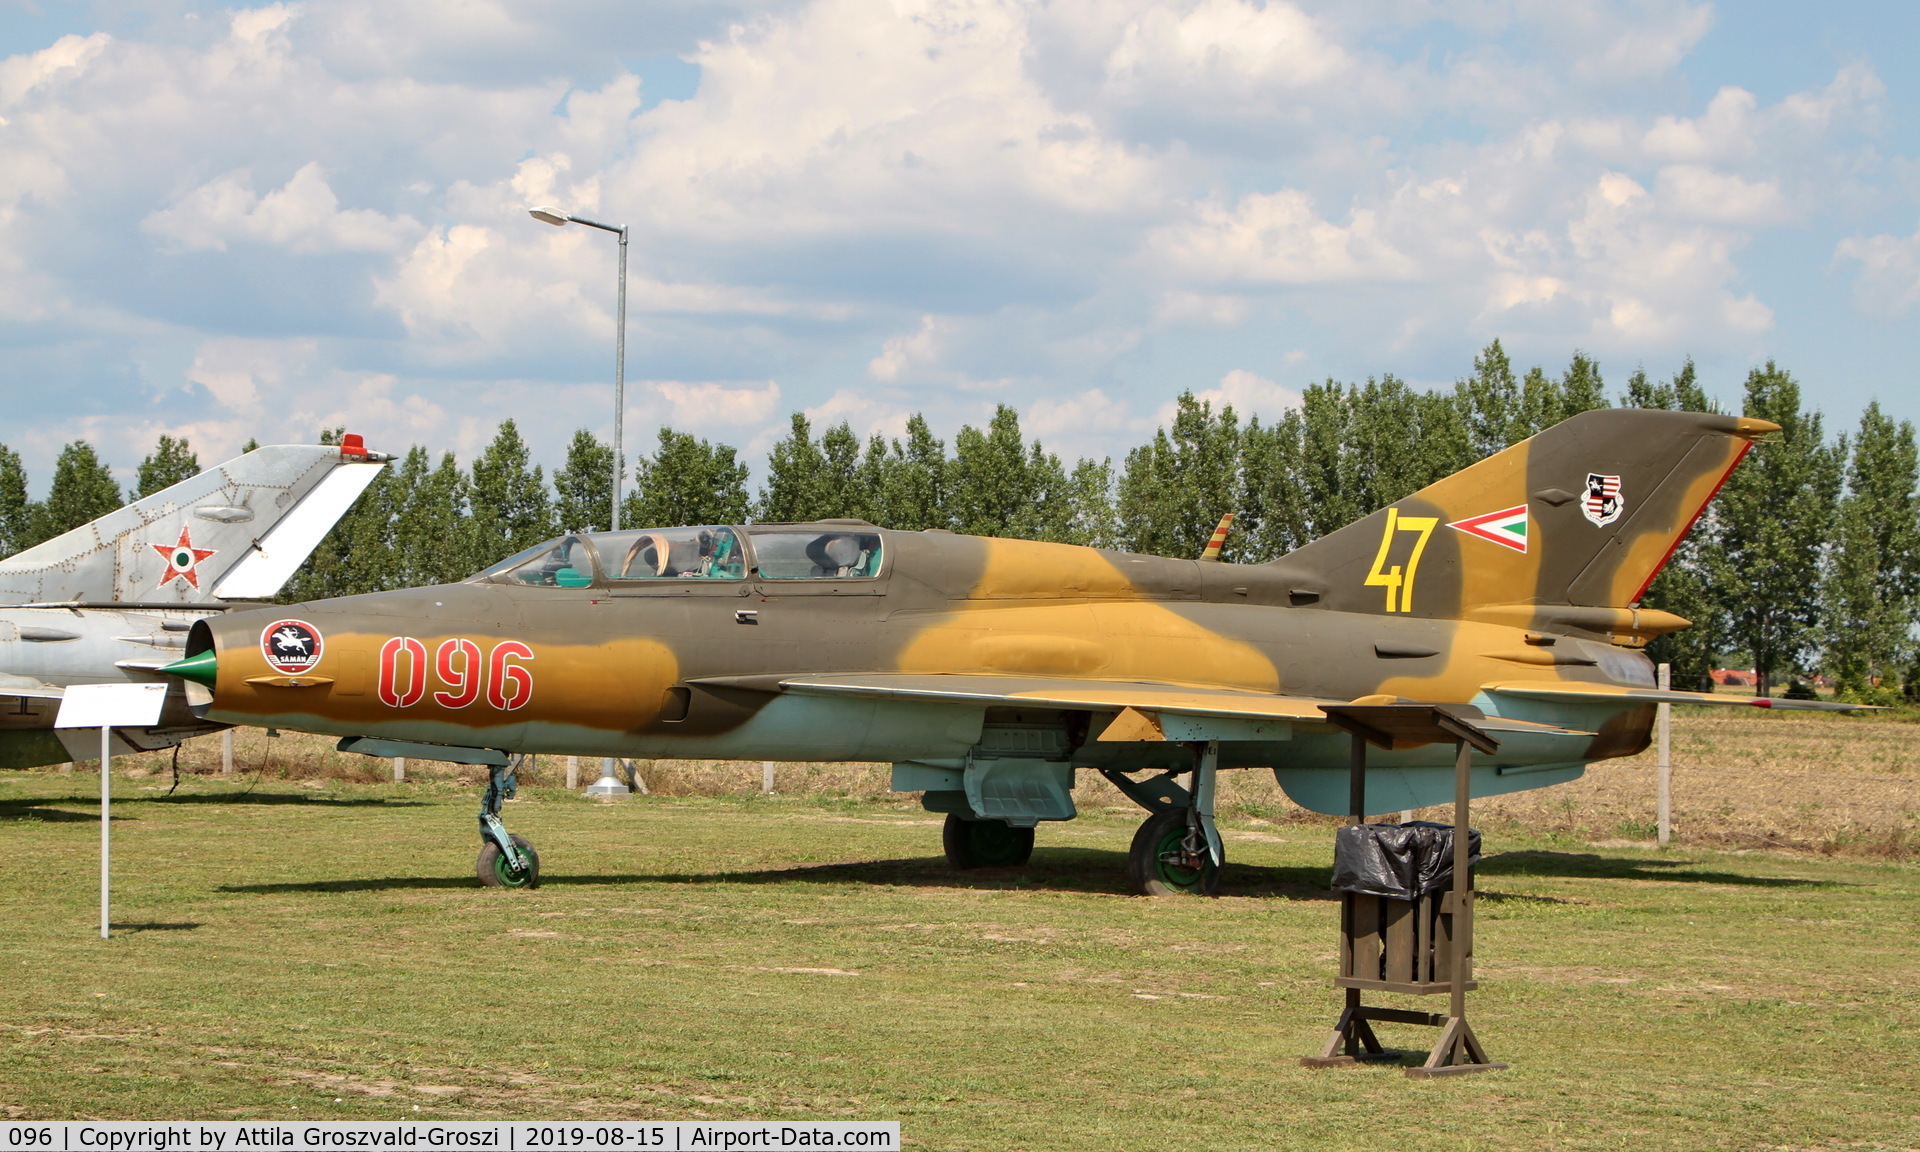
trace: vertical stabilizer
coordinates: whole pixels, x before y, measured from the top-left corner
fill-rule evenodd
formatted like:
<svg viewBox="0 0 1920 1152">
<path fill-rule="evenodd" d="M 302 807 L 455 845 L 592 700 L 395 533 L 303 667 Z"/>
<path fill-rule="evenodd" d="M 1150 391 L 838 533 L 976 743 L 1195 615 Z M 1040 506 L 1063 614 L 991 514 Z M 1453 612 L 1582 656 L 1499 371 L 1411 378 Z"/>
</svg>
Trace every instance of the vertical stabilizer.
<svg viewBox="0 0 1920 1152">
<path fill-rule="evenodd" d="M 1733 416 L 1635 409 L 1602 409 L 1579 414 L 1274 562 L 1322 589 L 1321 602 L 1337 610 L 1434 618 L 1468 618 L 1525 625 L 1556 620 L 1600 631 L 1651 634 L 1686 625 L 1676 617 L 1632 611 L 1641 595 L 1754 440 L 1778 427 L 1765 421 Z"/>
<path fill-rule="evenodd" d="M 0 601 L 14 603 L 119 603 L 186 606 L 233 598 L 272 597 L 378 473 L 387 457 L 363 450 L 355 436 L 347 446 L 285 445 L 259 448 L 1 561 Z"/>
</svg>

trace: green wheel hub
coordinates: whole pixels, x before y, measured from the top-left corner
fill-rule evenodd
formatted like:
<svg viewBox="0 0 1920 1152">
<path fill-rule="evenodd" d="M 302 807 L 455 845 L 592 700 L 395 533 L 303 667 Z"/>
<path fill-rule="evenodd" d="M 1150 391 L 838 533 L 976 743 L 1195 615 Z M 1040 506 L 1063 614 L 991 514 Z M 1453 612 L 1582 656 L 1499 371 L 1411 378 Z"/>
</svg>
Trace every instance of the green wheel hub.
<svg viewBox="0 0 1920 1152">
<path fill-rule="evenodd" d="M 1136 891 L 1148 896 L 1213 895 L 1217 892 L 1220 870 L 1202 845 L 1199 853 L 1189 853 L 1186 843 L 1189 832 L 1185 809 L 1167 809 L 1149 816 L 1133 837 L 1128 864 L 1130 878 Z"/>
<path fill-rule="evenodd" d="M 484 844 L 476 862 L 476 876 L 484 886 L 514 889 L 527 889 L 539 887 L 539 856 L 524 838 L 516 834 L 511 837 L 512 842 L 527 864 L 524 869 L 514 869 L 498 845 L 490 841 Z"/>
</svg>

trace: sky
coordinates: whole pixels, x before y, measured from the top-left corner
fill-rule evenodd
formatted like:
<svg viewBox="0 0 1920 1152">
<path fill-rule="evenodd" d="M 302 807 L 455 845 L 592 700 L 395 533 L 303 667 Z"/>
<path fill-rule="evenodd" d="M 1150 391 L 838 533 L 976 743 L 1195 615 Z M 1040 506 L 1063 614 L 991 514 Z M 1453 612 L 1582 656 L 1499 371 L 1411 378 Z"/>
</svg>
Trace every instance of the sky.
<svg viewBox="0 0 1920 1152">
<path fill-rule="evenodd" d="M 322 0 L 226 7 L 181 0 L 0 1 L 0 430 L 42 489 L 61 443 L 88 437 L 125 478 L 160 433 L 186 436 L 209 464 L 246 442 L 302 441 L 338 424 L 391 452 L 416 442 L 471 457 L 509 416 L 550 464 L 577 427 L 611 433 L 616 241 L 608 232 L 536 222 L 526 210 L 544 205 L 631 228 L 625 435 L 643 450 L 661 423 L 739 446 L 757 463 L 793 413 L 891 435 L 917 410 L 945 437 L 1004 403 L 1063 457 L 1120 455 L 1149 435 L 1182 390 L 1271 420 L 1311 382 L 1392 374 L 1420 386 L 1447 387 L 1497 337 L 1519 363 L 1561 371 L 1576 349 L 1596 357 L 1615 391 L 1637 366 L 1663 378 L 1691 356 L 1711 393 L 1736 406 L 1747 370 L 1775 358 L 1840 429 L 1869 402 L 1920 421 L 1920 9 L 1909 2 L 1709 4 L 1662 0 L 1178 0 Z"/>
</svg>

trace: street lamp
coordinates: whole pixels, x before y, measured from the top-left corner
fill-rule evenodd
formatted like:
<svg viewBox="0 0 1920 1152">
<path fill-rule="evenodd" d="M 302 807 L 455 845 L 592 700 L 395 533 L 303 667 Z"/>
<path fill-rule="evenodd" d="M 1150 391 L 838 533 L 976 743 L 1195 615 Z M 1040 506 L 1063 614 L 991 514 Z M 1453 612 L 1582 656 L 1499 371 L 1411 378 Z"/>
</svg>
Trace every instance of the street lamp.
<svg viewBox="0 0 1920 1152">
<path fill-rule="evenodd" d="M 557 226 L 575 223 L 617 234 L 619 239 L 616 351 L 616 366 L 610 530 L 617 531 L 621 528 L 622 435 L 624 400 L 624 360 L 627 265 L 629 231 L 626 226 L 616 226 L 587 219 L 548 206 L 530 208 L 530 215 L 537 220 Z M 591 796 L 615 797 L 630 794 L 630 789 L 614 775 L 614 758 L 604 757 L 602 763 L 602 776 L 585 790 Z"/>
<path fill-rule="evenodd" d="M 530 215 L 537 220 L 557 226 L 575 223 L 617 234 L 619 238 L 618 304 L 617 309 L 615 402 L 613 442 L 611 530 L 617 531 L 621 528 L 622 440 L 624 397 L 624 360 L 627 265 L 629 230 L 626 226 L 616 226 L 591 220 L 550 207 L 543 206 L 530 209 Z"/>
</svg>

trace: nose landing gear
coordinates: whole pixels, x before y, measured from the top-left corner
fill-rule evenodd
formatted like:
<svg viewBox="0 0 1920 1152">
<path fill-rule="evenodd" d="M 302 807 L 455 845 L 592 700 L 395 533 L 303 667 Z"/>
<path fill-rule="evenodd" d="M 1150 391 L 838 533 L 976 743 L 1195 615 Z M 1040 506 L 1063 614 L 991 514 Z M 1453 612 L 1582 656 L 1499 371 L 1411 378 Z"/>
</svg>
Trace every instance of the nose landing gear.
<svg viewBox="0 0 1920 1152">
<path fill-rule="evenodd" d="M 500 805 L 517 794 L 516 771 L 523 758 L 515 754 L 506 765 L 490 766 L 490 778 L 479 817 L 480 833 L 483 845 L 476 862 L 476 875 L 482 885 L 507 888 L 535 888 L 539 881 L 539 861 L 537 853 L 525 838 L 508 832 L 499 816 Z"/>
</svg>

